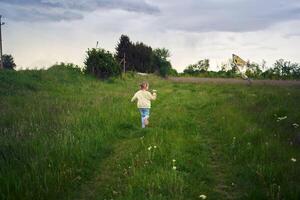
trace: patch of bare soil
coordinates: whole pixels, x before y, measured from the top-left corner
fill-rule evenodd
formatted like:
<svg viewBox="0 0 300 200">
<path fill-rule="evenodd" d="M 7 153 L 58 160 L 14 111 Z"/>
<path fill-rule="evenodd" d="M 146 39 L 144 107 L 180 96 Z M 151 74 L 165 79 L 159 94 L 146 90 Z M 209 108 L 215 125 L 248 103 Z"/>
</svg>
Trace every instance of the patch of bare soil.
<svg viewBox="0 0 300 200">
<path fill-rule="evenodd" d="M 250 84 L 248 80 L 232 78 L 206 78 L 188 77 L 170 77 L 167 79 L 173 82 L 186 83 L 206 83 L 225 84 L 242 84 L 247 85 L 251 84 L 258 85 L 269 85 L 288 86 L 300 86 L 300 80 L 251 80 L 251 82 Z"/>
</svg>

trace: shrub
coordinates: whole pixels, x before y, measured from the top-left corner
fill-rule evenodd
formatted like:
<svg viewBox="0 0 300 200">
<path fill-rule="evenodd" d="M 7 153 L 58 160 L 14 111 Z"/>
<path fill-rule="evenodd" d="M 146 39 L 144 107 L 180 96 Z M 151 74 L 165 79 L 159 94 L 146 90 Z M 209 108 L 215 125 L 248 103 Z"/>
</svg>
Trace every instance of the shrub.
<svg viewBox="0 0 300 200">
<path fill-rule="evenodd" d="M 3 61 L 3 68 L 6 69 L 15 70 L 13 69 L 17 66 L 16 65 L 14 61 L 14 59 L 12 55 L 8 55 L 4 54 L 2 57 Z"/>
<path fill-rule="evenodd" d="M 86 59 L 84 63 L 85 65 L 85 71 L 88 73 L 93 74 L 98 77 L 101 78 L 107 78 L 111 76 L 121 75 L 121 68 L 118 62 L 116 61 L 111 53 L 103 49 L 97 48 L 98 49 L 94 48 L 92 49 L 88 49 Z"/>
</svg>

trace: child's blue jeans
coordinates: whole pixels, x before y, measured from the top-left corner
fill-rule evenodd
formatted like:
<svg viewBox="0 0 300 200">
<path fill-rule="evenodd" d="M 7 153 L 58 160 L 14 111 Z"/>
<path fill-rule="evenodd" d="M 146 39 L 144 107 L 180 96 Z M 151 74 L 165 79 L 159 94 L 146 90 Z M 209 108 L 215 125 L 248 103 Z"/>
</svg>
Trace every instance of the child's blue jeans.
<svg viewBox="0 0 300 200">
<path fill-rule="evenodd" d="M 145 124 L 144 121 L 147 117 L 148 119 L 150 115 L 150 108 L 139 108 L 141 115 L 142 128 L 145 128 Z"/>
</svg>

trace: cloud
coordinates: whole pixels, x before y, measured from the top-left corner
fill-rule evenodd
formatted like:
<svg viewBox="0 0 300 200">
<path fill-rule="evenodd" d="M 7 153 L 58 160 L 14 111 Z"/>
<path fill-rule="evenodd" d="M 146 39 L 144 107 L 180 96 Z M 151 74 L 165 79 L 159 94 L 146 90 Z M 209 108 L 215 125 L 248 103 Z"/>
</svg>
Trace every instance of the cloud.
<svg viewBox="0 0 300 200">
<path fill-rule="evenodd" d="M 190 32 L 228 31 L 231 32 L 241 32 L 261 30 L 271 26 L 277 23 L 292 20 L 300 20 L 300 3 L 296 0 L 263 0 L 265 1 L 257 0 L 204 0 L 200 1 L 192 0 L 174 0 L 168 4 L 156 0 L 154 1 L 158 4 L 162 11 L 162 16 L 158 19 L 163 22 L 163 26 L 168 29 L 185 31 Z"/>
<path fill-rule="evenodd" d="M 148 14 L 152 14 L 160 12 L 158 8 L 142 0 L 79 0 L 75 1 L 69 0 L 0 0 L 0 13 L 6 17 L 16 21 L 27 21 L 31 22 L 46 21 L 61 21 L 63 20 L 68 21 L 82 19 L 86 13 L 93 11 L 100 10 L 104 11 L 106 10 L 115 9 L 124 10 L 130 12 L 134 12 Z"/>
<path fill-rule="evenodd" d="M 300 0 L 267 0 L 263 1 L 253 0 L 145 0 L 29 0 L 0 0 L 0 14 L 4 15 L 4 20 L 8 25 L 3 27 L 4 52 L 14 55 L 17 65 L 31 67 L 38 65 L 44 66 L 55 62 L 66 61 L 82 65 L 85 56 L 84 53 L 86 49 L 95 46 L 96 41 L 100 41 L 100 46 L 113 52 L 116 44 L 121 34 L 128 34 L 132 41 L 142 41 L 154 48 L 165 47 L 171 51 L 171 60 L 174 67 L 181 71 L 189 64 L 194 63 L 199 59 L 210 58 L 212 66 L 218 66 L 229 58 L 233 52 L 246 59 L 259 62 L 264 58 L 270 65 L 277 59 L 282 58 L 294 61 L 300 62 L 300 58 L 297 47 L 300 42 Z"/>
<path fill-rule="evenodd" d="M 18 21 L 68 21 L 81 19 L 89 13 L 94 11 L 105 12 L 108 10 L 122 10 L 128 12 L 151 15 L 153 18 L 153 22 L 147 25 L 160 31 L 176 30 L 190 32 L 205 32 L 216 31 L 243 32 L 261 30 L 265 29 L 275 24 L 291 20 L 300 20 L 300 4 L 298 0 L 226 0 L 167 0 L 163 1 L 159 0 L 69 0 L 0 0 L 0 13 L 6 17 Z"/>
</svg>

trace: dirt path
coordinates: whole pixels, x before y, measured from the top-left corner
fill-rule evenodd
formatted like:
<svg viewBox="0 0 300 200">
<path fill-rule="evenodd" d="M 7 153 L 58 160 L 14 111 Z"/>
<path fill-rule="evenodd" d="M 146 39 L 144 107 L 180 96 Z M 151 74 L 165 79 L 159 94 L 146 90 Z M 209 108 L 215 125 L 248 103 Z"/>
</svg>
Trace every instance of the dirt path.
<svg viewBox="0 0 300 200">
<path fill-rule="evenodd" d="M 249 84 L 247 80 L 231 78 L 206 78 L 188 77 L 170 77 L 167 79 L 173 82 L 185 83 L 206 83 L 225 84 L 245 84 L 245 85 Z M 251 80 L 253 85 L 271 85 L 290 86 L 300 86 L 300 80 Z"/>
</svg>

